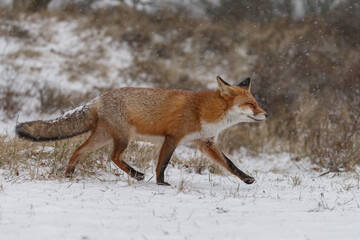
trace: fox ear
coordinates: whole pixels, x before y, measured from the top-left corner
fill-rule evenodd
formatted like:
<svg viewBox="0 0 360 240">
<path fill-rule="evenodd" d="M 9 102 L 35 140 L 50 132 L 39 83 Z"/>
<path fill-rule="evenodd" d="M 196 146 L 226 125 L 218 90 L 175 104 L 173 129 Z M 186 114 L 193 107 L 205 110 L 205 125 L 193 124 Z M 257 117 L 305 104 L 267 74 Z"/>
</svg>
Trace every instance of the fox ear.
<svg viewBox="0 0 360 240">
<path fill-rule="evenodd" d="M 217 83 L 219 87 L 221 96 L 223 96 L 223 97 L 227 95 L 228 96 L 229 96 L 233 95 L 234 91 L 231 87 L 232 86 L 221 78 L 222 77 L 217 76 Z"/>
<path fill-rule="evenodd" d="M 240 82 L 238 86 L 250 91 L 251 83 L 249 76 L 248 78 L 247 78 L 241 82 Z"/>
</svg>

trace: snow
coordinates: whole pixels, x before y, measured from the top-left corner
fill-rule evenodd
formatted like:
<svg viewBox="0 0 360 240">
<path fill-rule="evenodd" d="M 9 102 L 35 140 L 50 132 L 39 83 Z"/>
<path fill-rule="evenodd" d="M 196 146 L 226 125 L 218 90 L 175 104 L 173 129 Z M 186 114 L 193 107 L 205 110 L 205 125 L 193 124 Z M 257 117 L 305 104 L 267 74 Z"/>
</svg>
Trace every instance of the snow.
<svg viewBox="0 0 360 240">
<path fill-rule="evenodd" d="M 182 166 L 168 167 L 166 177 L 172 187 L 156 186 L 152 170 L 147 170 L 145 181 L 139 182 L 129 180 L 127 176 L 108 176 L 103 179 L 80 179 L 70 180 L 64 179 L 44 181 L 24 181 L 17 179 L 8 179 L 3 170 L 0 182 L 0 239 L 253 239 L 356 239 L 360 234 L 360 206 L 359 177 L 349 173 L 335 176 L 329 174 L 319 178 L 317 171 L 301 170 L 312 166 L 306 161 L 293 163 L 287 154 L 264 156 L 260 158 L 243 157 L 241 163 L 235 160 L 239 157 L 232 157 L 238 166 L 252 174 L 258 180 L 252 185 L 246 185 L 231 175 L 221 176 L 207 172 L 203 174 L 190 173 Z M 184 157 L 194 152 L 186 147 L 181 147 L 176 153 Z"/>
</svg>

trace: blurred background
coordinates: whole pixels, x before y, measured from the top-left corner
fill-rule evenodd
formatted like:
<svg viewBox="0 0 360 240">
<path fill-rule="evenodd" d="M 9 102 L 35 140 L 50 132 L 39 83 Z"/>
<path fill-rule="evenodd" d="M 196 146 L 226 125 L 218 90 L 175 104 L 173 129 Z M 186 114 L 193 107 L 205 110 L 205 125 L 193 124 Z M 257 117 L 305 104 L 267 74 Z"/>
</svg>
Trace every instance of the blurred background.
<svg viewBox="0 0 360 240">
<path fill-rule="evenodd" d="M 13 134 L 13 127 L 17 121 L 51 118 L 88 101 L 105 91 L 115 88 L 129 86 L 172 88 L 198 91 L 216 88 L 216 76 L 219 75 L 228 82 L 234 84 L 247 77 L 252 77 L 252 92 L 263 109 L 271 115 L 267 121 L 259 124 L 250 123 L 240 124 L 223 132 L 218 140 L 222 148 L 230 154 L 244 148 L 251 154 L 290 152 L 294 162 L 307 157 L 320 167 L 334 171 L 353 170 L 360 161 L 360 0 L 188 0 L 184 1 L 166 0 L 85 0 L 81 1 L 41 0 L 0 0 L 0 124 L 1 134 Z"/>
</svg>

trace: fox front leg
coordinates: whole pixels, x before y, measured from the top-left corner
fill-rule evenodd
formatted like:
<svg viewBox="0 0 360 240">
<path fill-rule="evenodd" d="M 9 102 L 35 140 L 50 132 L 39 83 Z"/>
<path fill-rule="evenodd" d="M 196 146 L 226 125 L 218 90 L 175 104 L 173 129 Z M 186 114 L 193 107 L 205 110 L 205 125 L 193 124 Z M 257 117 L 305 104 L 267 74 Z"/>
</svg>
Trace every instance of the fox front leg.
<svg viewBox="0 0 360 240">
<path fill-rule="evenodd" d="M 255 180 L 254 178 L 248 175 L 235 166 L 235 165 L 226 155 L 222 153 L 218 147 L 216 145 L 213 139 L 209 138 L 210 139 L 202 140 L 198 140 L 195 142 L 200 151 L 222 166 L 226 169 L 231 173 L 239 178 L 244 182 L 247 184 L 252 184 Z"/>
<path fill-rule="evenodd" d="M 156 180 L 158 185 L 164 185 L 169 186 L 170 184 L 164 181 L 164 172 L 170 160 L 172 155 L 176 148 L 178 144 L 178 139 L 172 136 L 166 136 L 163 144 L 160 151 L 159 158 L 156 170 Z"/>
</svg>

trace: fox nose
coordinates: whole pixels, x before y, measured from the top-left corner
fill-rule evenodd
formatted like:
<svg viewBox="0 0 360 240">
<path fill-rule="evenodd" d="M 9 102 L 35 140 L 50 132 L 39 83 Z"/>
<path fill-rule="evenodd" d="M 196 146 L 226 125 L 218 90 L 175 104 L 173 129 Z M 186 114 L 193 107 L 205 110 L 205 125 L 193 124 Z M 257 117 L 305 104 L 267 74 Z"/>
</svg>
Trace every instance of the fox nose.
<svg viewBox="0 0 360 240">
<path fill-rule="evenodd" d="M 269 116 L 266 112 L 265 114 L 265 118 L 268 118 Z"/>
</svg>

